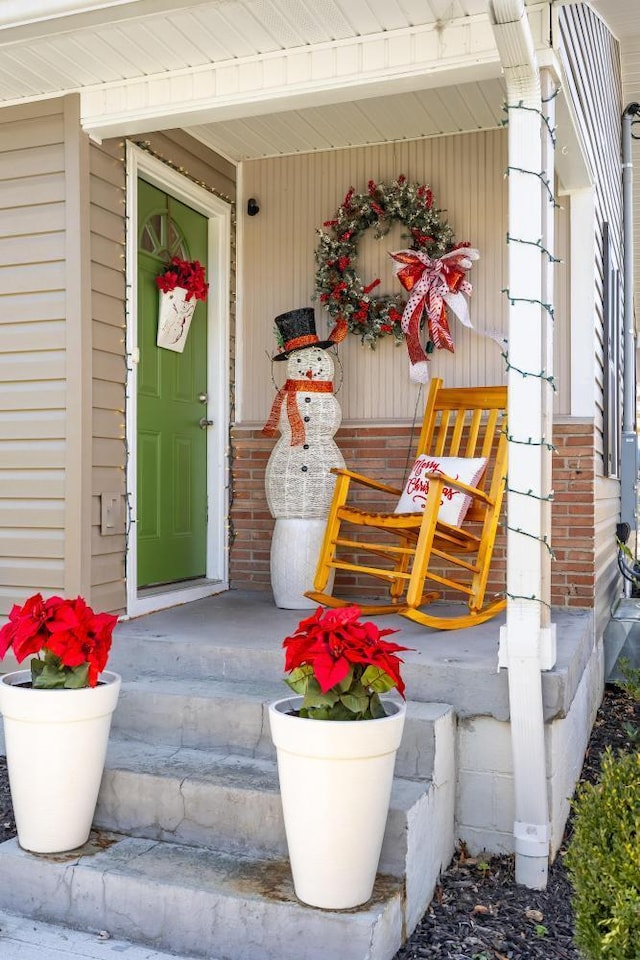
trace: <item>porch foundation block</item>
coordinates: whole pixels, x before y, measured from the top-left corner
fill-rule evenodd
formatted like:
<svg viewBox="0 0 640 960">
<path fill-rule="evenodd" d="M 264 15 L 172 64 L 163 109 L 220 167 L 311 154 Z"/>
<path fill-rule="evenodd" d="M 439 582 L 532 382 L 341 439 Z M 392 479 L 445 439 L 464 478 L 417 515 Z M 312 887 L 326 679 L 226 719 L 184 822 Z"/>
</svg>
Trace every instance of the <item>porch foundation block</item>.
<svg viewBox="0 0 640 960">
<path fill-rule="evenodd" d="M 513 853 L 515 848 L 514 833 L 514 796 L 510 725 L 493 717 L 472 717 L 459 722 L 457 742 L 458 774 L 456 805 L 456 834 L 464 841 L 472 855 L 486 850 L 497 853 Z M 570 804 L 580 772 L 590 733 L 603 692 L 604 676 L 602 642 L 594 644 L 567 713 L 547 720 L 545 727 L 545 737 L 547 760 L 547 786 L 549 803 L 551 856 L 555 857 L 561 844 Z"/>
</svg>

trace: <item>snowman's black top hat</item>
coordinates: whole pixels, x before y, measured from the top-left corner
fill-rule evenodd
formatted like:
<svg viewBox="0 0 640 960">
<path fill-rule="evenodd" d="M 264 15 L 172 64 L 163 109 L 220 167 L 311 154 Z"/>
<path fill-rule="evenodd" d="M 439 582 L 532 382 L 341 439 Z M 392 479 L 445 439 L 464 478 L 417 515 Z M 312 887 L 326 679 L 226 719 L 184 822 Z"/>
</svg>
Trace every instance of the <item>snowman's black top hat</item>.
<svg viewBox="0 0 640 960">
<path fill-rule="evenodd" d="M 292 352 L 312 346 L 316 346 L 325 349 L 336 344 L 331 340 L 320 341 L 317 336 L 315 324 L 315 314 L 313 308 L 300 308 L 281 314 L 274 319 L 283 343 L 283 350 L 273 357 L 273 361 L 281 361 L 287 359 Z"/>
</svg>

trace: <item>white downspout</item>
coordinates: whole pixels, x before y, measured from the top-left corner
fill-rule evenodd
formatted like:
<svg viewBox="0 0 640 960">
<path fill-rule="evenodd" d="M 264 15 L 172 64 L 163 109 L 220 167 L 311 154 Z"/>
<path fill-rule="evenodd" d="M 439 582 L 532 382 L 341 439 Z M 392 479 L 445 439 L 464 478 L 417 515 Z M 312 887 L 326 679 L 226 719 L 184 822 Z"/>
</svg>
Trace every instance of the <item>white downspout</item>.
<svg viewBox="0 0 640 960">
<path fill-rule="evenodd" d="M 545 435 L 543 392 L 550 385 L 541 377 L 548 352 L 542 321 L 542 195 L 541 102 L 540 80 L 534 45 L 523 0 L 489 0 L 489 13 L 507 85 L 509 192 L 508 237 L 508 264 L 509 332 L 508 336 L 509 446 L 507 565 L 507 622 L 501 633 L 500 665 L 508 668 L 512 748 L 514 777 L 516 881 L 534 889 L 546 888 L 549 856 L 549 814 L 546 775 L 545 737 L 541 675 L 541 646 L 549 601 L 549 584 L 544 572 L 543 550 L 547 550 L 548 537 L 545 522 L 543 479 L 549 475 L 544 459 L 550 457 L 550 437 Z"/>
</svg>

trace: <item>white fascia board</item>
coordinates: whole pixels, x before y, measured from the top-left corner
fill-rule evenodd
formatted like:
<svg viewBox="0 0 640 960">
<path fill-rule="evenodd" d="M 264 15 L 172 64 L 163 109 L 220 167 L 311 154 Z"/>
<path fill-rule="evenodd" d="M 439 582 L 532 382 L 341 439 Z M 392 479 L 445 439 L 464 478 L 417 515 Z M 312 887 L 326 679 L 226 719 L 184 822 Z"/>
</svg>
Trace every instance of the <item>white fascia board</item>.
<svg viewBox="0 0 640 960">
<path fill-rule="evenodd" d="M 476 80 L 499 75 L 500 67 L 492 29 L 485 15 L 455 20 L 444 28 L 432 24 L 232 60 L 87 88 L 81 90 L 81 111 L 83 128 L 97 138 L 138 133 L 155 129 L 202 124 L 312 106 Z"/>
<path fill-rule="evenodd" d="M 205 0 L 85 0 L 49 0 L 45 3 L 40 0 L 0 0 L 0 39 L 3 46 L 44 37 L 50 37 L 88 27 L 98 28 L 102 25 L 125 21 L 147 15 L 173 12 L 196 6 Z"/>
<path fill-rule="evenodd" d="M 0 9 L 0 28 L 10 28 L 36 22 L 40 23 L 67 16 L 72 16 L 98 10 L 105 10 L 117 6 L 137 4 L 140 0 L 83 0 L 47 0 L 46 5 L 40 0 L 4 0 Z"/>
</svg>

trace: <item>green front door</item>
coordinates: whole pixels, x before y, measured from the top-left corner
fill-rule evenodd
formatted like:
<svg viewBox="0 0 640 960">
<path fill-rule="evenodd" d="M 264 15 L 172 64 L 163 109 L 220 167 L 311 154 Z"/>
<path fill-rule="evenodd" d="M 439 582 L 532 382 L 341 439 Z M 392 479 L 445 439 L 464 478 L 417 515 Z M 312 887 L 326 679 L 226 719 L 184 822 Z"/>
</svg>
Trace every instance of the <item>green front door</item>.
<svg viewBox="0 0 640 960">
<path fill-rule="evenodd" d="M 198 302 L 183 353 L 156 347 L 159 293 L 154 281 L 171 255 L 207 264 L 207 218 L 143 180 L 138 180 L 138 340 L 139 354 L 137 400 L 137 588 L 198 578 L 206 576 L 207 519 L 206 428 L 199 421 L 206 417 L 207 363 L 206 303 Z"/>
</svg>

